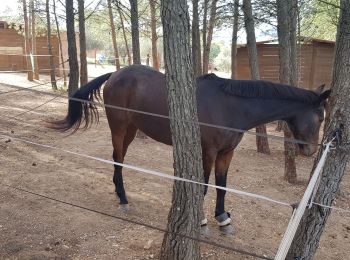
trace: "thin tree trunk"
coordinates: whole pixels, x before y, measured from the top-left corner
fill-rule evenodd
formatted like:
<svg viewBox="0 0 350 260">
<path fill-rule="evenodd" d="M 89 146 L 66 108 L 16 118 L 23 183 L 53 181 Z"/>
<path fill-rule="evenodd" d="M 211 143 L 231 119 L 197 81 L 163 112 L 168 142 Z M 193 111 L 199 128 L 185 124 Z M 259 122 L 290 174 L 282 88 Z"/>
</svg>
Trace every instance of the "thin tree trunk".
<svg viewBox="0 0 350 260">
<path fill-rule="evenodd" d="M 207 74 L 208 73 L 209 59 L 210 52 L 212 39 L 215 22 L 217 9 L 217 4 L 218 0 L 212 0 L 210 11 L 209 25 L 208 28 L 207 36 L 206 45 L 204 45 L 203 56 L 203 74 Z"/>
<path fill-rule="evenodd" d="M 247 35 L 247 47 L 249 59 L 250 68 L 251 72 L 251 76 L 253 80 L 259 80 L 260 78 L 258 62 L 258 58 L 256 42 L 253 16 L 252 11 L 251 0 L 243 0 L 243 4 L 242 8 L 244 13 L 245 26 Z M 267 137 L 256 136 L 257 151 L 266 154 L 270 154 L 270 150 Z M 266 134 L 266 125 L 262 125 L 256 128 L 256 132 L 260 134 Z"/>
<path fill-rule="evenodd" d="M 88 81 L 87 59 L 86 48 L 86 44 L 85 23 L 85 17 L 84 4 L 84 0 L 78 0 L 78 4 L 79 28 L 79 35 L 80 55 L 80 86 L 85 85 Z"/>
<path fill-rule="evenodd" d="M 57 85 L 56 81 L 55 72 L 54 58 L 52 53 L 51 34 L 51 29 L 50 10 L 50 0 L 46 0 L 46 9 L 47 27 L 47 38 L 48 50 L 50 67 L 50 71 L 51 85 L 53 90 L 57 90 Z"/>
<path fill-rule="evenodd" d="M 27 78 L 29 81 L 33 81 L 33 71 L 30 54 L 31 53 L 29 39 L 29 31 L 28 18 L 27 5 L 26 0 L 22 0 L 23 5 L 24 21 L 24 29 L 25 47 L 26 63 L 28 72 L 27 74 Z"/>
<path fill-rule="evenodd" d="M 123 16 L 122 14 L 119 6 L 117 2 L 117 8 L 121 23 L 122 30 L 123 32 L 123 36 L 124 38 L 126 51 L 128 59 L 128 65 L 131 65 L 131 59 L 128 43 L 126 34 L 126 30 L 125 29 Z"/>
<path fill-rule="evenodd" d="M 349 142 L 350 138 L 350 68 L 349 64 L 350 56 L 350 0 L 340 0 L 340 14 L 335 52 L 335 56 L 333 70 L 333 77 L 331 85 L 332 94 L 329 101 L 331 110 L 325 124 L 325 132 L 323 140 L 326 140 L 334 131 L 338 129 L 342 131 L 342 137 L 339 144 L 339 147 L 332 151 L 326 160 L 321 176 L 320 184 L 315 196 L 314 201 L 317 203 L 331 206 L 338 193 L 340 184 L 345 172 L 346 166 L 349 160 L 350 154 L 349 150 L 343 150 L 339 148 Z M 331 209 L 313 205 L 311 209 L 307 210 L 302 219 L 286 259 L 290 260 L 295 259 L 312 259 L 317 249 L 328 218 L 331 213 Z M 313 164 L 317 164 L 322 152 L 320 148 L 317 158 Z"/>
<path fill-rule="evenodd" d="M 282 0 L 277 0 L 278 39 L 279 41 L 279 59 L 280 69 L 279 74 L 280 82 L 284 84 L 291 84 L 292 81 L 295 82 L 295 79 L 291 80 L 291 71 L 296 64 L 296 56 L 294 56 L 295 62 L 291 62 L 291 41 L 293 37 L 290 33 L 290 22 L 292 21 L 290 13 L 290 5 Z M 297 178 L 296 169 L 295 159 L 296 155 L 295 147 L 294 143 L 288 142 L 284 142 L 285 156 L 285 165 L 284 178 L 290 183 L 296 182 Z M 289 128 L 286 123 L 283 124 L 284 136 L 286 138 L 294 138 Z"/>
<path fill-rule="evenodd" d="M 133 64 L 141 64 L 140 50 L 139 37 L 139 30 L 138 11 L 138 5 L 137 0 L 128 0 L 130 1 L 131 11 L 131 21 L 132 41 L 132 46 L 133 60 Z"/>
<path fill-rule="evenodd" d="M 239 17 L 239 0 L 235 0 L 234 3 L 234 8 L 233 15 L 234 13 L 233 28 L 232 36 L 231 49 L 231 79 L 236 79 L 237 75 L 237 62 L 236 58 L 237 54 L 237 41 Z"/>
<path fill-rule="evenodd" d="M 66 0 L 66 17 L 67 37 L 68 45 L 69 67 L 70 70 L 69 74 L 68 95 L 71 96 L 77 91 L 79 82 L 79 68 L 77 56 L 76 40 L 75 36 L 74 19 L 74 11 L 73 0 Z"/>
<path fill-rule="evenodd" d="M 186 0 L 163 0 L 161 3 L 161 10 L 164 34 L 164 53 L 166 85 L 171 128 L 174 158 L 174 175 L 180 177 L 187 178 L 198 181 L 203 181 L 203 175 L 199 124 L 191 124 L 190 121 L 198 121 L 195 91 L 195 83 L 192 62 L 190 42 L 190 22 Z M 177 234 L 198 238 L 200 234 L 200 216 L 203 200 L 203 186 L 178 181 L 174 181 L 173 192 L 172 205 L 169 213 L 167 229 L 169 232 L 165 234 L 159 259 L 166 260 L 188 259 L 195 260 L 200 259 L 200 246 L 198 242 L 187 238 L 178 236 Z M 181 118 L 185 120 L 177 120 L 174 118 Z"/>
<path fill-rule="evenodd" d="M 159 67 L 158 58 L 157 53 L 158 55 L 157 44 L 157 40 L 158 38 L 156 28 L 157 24 L 156 23 L 156 0 L 149 0 L 151 17 L 151 33 L 152 51 L 152 62 L 153 68 L 154 68 L 159 71 Z"/>
<path fill-rule="evenodd" d="M 207 22 L 208 10 L 209 0 L 204 0 L 203 7 L 203 21 L 202 38 L 202 44 L 203 52 L 202 63 L 203 69 L 202 67 L 202 72 L 204 75 L 204 58 L 206 50 L 207 32 Z"/>
<path fill-rule="evenodd" d="M 64 87 L 68 86 L 67 85 L 66 73 L 65 66 L 65 61 L 63 55 L 62 42 L 61 37 L 58 20 L 57 17 L 55 0 L 53 0 L 53 10 L 56 26 L 57 33 L 59 44 L 60 54 L 61 60 L 61 64 L 63 76 L 64 82 Z"/>
<path fill-rule="evenodd" d="M 31 21 L 31 25 L 32 31 L 31 29 L 32 41 L 32 49 L 33 57 L 34 65 L 33 63 L 34 69 L 34 79 L 39 80 L 39 75 L 38 60 L 36 54 L 37 54 L 36 43 L 36 26 L 35 11 L 35 7 L 34 0 L 30 0 Z"/>
<path fill-rule="evenodd" d="M 192 0 L 193 8 L 192 29 L 192 54 L 194 73 L 195 77 L 197 77 L 201 75 L 202 74 L 201 55 L 200 36 L 199 25 L 198 0 Z"/>
<path fill-rule="evenodd" d="M 107 0 L 108 4 L 109 15 L 111 30 L 112 41 L 113 45 L 115 62 L 116 69 L 117 71 L 120 70 L 120 65 L 119 54 L 116 37 L 116 33 L 114 21 L 113 12 L 111 4 L 111 0 Z"/>
</svg>

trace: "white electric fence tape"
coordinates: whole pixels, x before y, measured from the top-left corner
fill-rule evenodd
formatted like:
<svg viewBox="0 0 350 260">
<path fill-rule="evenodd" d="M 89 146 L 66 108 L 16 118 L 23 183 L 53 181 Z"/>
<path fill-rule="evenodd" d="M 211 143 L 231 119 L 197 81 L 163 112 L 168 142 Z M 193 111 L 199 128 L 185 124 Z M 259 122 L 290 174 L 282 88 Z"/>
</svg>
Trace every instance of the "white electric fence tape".
<svg viewBox="0 0 350 260">
<path fill-rule="evenodd" d="M 318 179 L 325 162 L 327 155 L 330 150 L 330 145 L 332 144 L 332 140 L 325 145 L 325 149 L 313 174 L 311 179 L 301 200 L 297 208 L 294 212 L 291 218 L 286 231 L 280 245 L 277 253 L 274 260 L 284 260 L 288 252 L 296 232 L 302 217 L 308 204 L 314 190 L 315 185 Z"/>
</svg>

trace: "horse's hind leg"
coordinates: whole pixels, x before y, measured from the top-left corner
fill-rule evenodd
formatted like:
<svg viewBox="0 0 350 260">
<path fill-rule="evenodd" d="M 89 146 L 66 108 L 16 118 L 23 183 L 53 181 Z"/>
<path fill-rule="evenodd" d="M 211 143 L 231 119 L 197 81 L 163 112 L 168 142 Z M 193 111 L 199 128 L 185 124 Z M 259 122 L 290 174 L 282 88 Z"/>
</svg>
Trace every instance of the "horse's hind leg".
<svg viewBox="0 0 350 260">
<path fill-rule="evenodd" d="M 112 134 L 112 140 L 114 149 L 113 153 L 113 157 L 114 161 L 119 163 L 123 163 L 126 152 L 128 147 L 134 138 L 137 130 L 133 125 L 128 126 L 126 131 L 119 131 L 116 133 Z M 124 186 L 122 172 L 122 166 L 114 165 L 115 170 L 114 171 L 113 181 L 115 185 L 115 190 L 116 194 L 120 201 L 120 205 L 127 205 L 128 201 L 126 197 Z"/>
</svg>

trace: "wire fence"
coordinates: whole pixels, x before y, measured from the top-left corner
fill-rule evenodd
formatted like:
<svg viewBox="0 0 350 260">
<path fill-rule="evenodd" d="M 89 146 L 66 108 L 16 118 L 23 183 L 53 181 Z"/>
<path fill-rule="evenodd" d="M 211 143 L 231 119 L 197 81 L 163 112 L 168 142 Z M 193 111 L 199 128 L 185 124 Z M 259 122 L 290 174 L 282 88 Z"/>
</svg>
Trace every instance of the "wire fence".
<svg viewBox="0 0 350 260">
<path fill-rule="evenodd" d="M 71 97 L 50 92 L 37 90 L 32 90 L 37 86 L 26 87 L 28 88 L 9 85 L 6 86 L 17 88 L 17 90 L 2 92 L 0 92 L 0 96 L 11 93 L 21 91 L 34 91 L 35 93 L 39 93 L 52 96 L 56 96 L 61 98 L 93 105 L 99 107 L 104 108 L 106 107 L 119 110 L 145 115 L 171 120 L 171 119 L 193 124 L 197 124 L 201 126 L 204 126 L 223 130 L 236 132 L 242 134 L 247 134 L 262 137 L 268 138 L 284 142 L 289 142 L 297 144 L 301 144 L 315 146 L 322 146 L 322 143 L 311 143 L 301 140 L 293 138 L 289 138 L 268 134 L 258 133 L 253 131 L 241 129 L 208 123 L 190 120 L 184 120 L 186 119 L 172 117 L 164 114 L 153 113 L 136 109 L 107 104 L 102 103 L 73 97 Z"/>
<path fill-rule="evenodd" d="M 160 172 L 130 165 L 116 162 L 80 153 L 75 152 L 46 144 L 42 144 L 16 137 L 0 134 L 2 137 L 11 139 L 29 144 L 60 151 L 66 153 L 107 163 L 120 166 L 134 170 L 164 178 L 192 183 L 199 185 L 203 185 L 214 188 L 220 189 L 240 195 L 271 202 L 281 205 L 292 207 L 293 205 L 289 203 L 277 200 L 264 196 L 235 189 L 218 186 L 194 181 L 174 176 Z M 0 95 L 12 93 L 20 91 L 34 91 L 42 94 L 54 96 L 53 98 L 39 105 L 10 118 L 14 119 L 26 113 L 28 113 L 49 103 L 58 98 L 64 98 L 70 100 L 82 102 L 102 107 L 108 107 L 121 110 L 138 113 L 146 115 L 160 117 L 158 118 L 172 119 L 170 116 L 164 115 L 122 107 L 116 106 L 70 97 L 44 91 L 35 90 L 34 88 L 45 84 L 40 84 L 26 88 L 17 87 L 19 88 L 15 91 L 1 92 Z M 185 121 L 189 123 L 198 124 L 203 126 L 207 126 L 240 133 L 248 133 L 254 135 L 271 138 L 276 140 L 285 141 L 302 144 L 311 144 L 300 140 L 289 138 L 288 139 L 278 136 L 264 134 L 260 134 L 250 131 L 206 123 L 184 120 L 180 118 L 176 118 L 175 120 Z M 5 185 L 19 191 L 25 192 L 61 203 L 69 205 L 83 209 L 100 214 L 121 219 L 118 217 L 70 203 L 62 201 L 40 194 L 19 188 Z M 221 247 L 229 250 L 263 259 L 273 259 L 268 257 L 255 254 L 242 250 L 229 247 L 223 247 L 218 244 L 209 242 L 208 244 Z M 343 212 L 350 213 L 350 211 L 348 210 L 312 202 L 313 205 L 341 211 Z M 294 213 L 288 226 L 285 236 L 289 236 L 289 241 L 291 236 L 295 236 L 289 231 L 293 218 L 296 218 Z M 153 226 L 145 225 L 145 226 L 156 229 L 163 232 L 169 232 L 167 231 Z M 283 240 L 280 248 L 285 247 L 289 244 Z M 209 241 L 200 241 L 200 239 L 196 241 L 206 243 Z M 187 237 L 187 238 L 196 240 L 198 238 Z M 142 225 L 142 223 L 133 223 L 135 224 Z M 174 235 L 185 236 L 180 234 L 176 234 Z M 278 254 L 283 255 L 281 254 L 279 249 Z"/>
</svg>

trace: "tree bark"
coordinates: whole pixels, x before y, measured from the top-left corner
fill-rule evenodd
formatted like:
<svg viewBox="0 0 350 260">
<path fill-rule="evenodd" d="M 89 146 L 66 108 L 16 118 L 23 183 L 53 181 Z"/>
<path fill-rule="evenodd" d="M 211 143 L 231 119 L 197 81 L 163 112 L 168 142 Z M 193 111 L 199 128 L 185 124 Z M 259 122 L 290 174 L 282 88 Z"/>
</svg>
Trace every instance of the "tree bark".
<svg viewBox="0 0 350 260">
<path fill-rule="evenodd" d="M 85 24 L 85 15 L 84 4 L 84 0 L 78 0 L 78 4 L 79 28 L 79 35 L 80 55 L 80 86 L 85 85 L 88 81 L 88 77 L 86 51 L 86 45 Z"/>
<path fill-rule="evenodd" d="M 34 79 L 39 80 L 39 75 L 38 60 L 36 54 L 37 54 L 36 43 L 36 23 L 35 7 L 34 0 L 30 0 L 30 5 L 31 17 L 31 28 L 32 28 L 31 32 L 32 38 L 31 36 L 32 42 L 31 41 L 32 45 L 33 60 L 34 64 L 33 63 L 34 69 Z"/>
<path fill-rule="evenodd" d="M 128 44 L 124 22 L 123 16 L 119 5 L 117 1 L 117 9 L 120 19 L 122 29 L 123 33 L 123 36 L 125 44 L 126 51 L 128 59 L 128 65 L 131 65 L 131 57 Z"/>
<path fill-rule="evenodd" d="M 24 17 L 24 29 L 25 47 L 26 63 L 28 72 L 27 74 L 27 78 L 29 81 L 33 81 L 33 70 L 31 60 L 29 54 L 30 56 L 31 50 L 29 40 L 29 31 L 28 18 L 27 5 L 26 0 L 22 0 Z"/>
<path fill-rule="evenodd" d="M 209 25 L 208 28 L 206 43 L 207 44 L 203 46 L 204 50 L 203 51 L 203 74 L 207 74 L 208 73 L 209 59 L 211 45 L 214 27 L 215 23 L 217 8 L 217 4 L 218 0 L 212 0 L 210 11 Z"/>
<path fill-rule="evenodd" d="M 203 182 L 203 175 L 199 124 L 189 123 L 193 121 L 198 121 L 195 91 L 195 84 L 190 46 L 190 23 L 186 0 L 163 0 L 161 3 L 161 11 L 164 34 L 164 52 L 166 85 L 172 136 L 174 159 L 174 171 L 175 176 L 186 178 Z M 193 260 L 200 259 L 200 247 L 198 242 L 184 237 L 178 236 L 177 234 L 198 238 L 200 230 L 200 211 L 202 207 L 203 199 L 203 186 L 178 181 L 174 181 L 172 204 L 169 214 L 167 228 L 169 232 L 165 234 L 160 255 L 160 259 L 165 260 L 189 259 Z M 184 120 L 177 120 L 174 118 L 180 118 Z"/>
<path fill-rule="evenodd" d="M 51 34 L 51 28 L 50 9 L 50 0 L 46 0 L 46 10 L 47 28 L 47 39 L 48 49 L 50 68 L 50 73 L 51 85 L 53 90 L 57 90 L 57 85 L 56 81 L 55 72 L 54 58 L 52 53 Z"/>
<path fill-rule="evenodd" d="M 75 33 L 74 22 L 74 11 L 73 0 L 66 0 L 66 17 L 67 37 L 68 45 L 69 67 L 70 71 L 69 74 L 68 95 L 71 96 L 77 91 L 79 82 L 79 69 L 77 57 L 77 53 Z"/>
<path fill-rule="evenodd" d="M 204 75 L 204 61 L 205 49 L 207 38 L 207 16 L 208 10 L 209 0 L 204 0 L 203 7 L 203 20 L 202 37 L 202 44 L 203 52 L 202 62 L 203 69 L 202 67 L 202 72 Z"/>
<path fill-rule="evenodd" d="M 295 83 L 297 79 L 296 78 L 292 79 L 292 75 L 291 70 L 296 69 L 296 61 L 295 50 L 296 45 L 294 45 L 294 57 L 291 57 L 291 39 L 296 40 L 296 38 L 290 32 L 290 28 L 293 27 L 295 31 L 297 26 L 290 26 L 293 19 L 294 19 L 290 13 L 291 11 L 290 9 L 291 5 L 282 0 L 277 0 L 277 16 L 278 24 L 277 28 L 278 32 L 279 48 L 279 66 L 280 64 L 279 74 L 280 82 L 283 84 L 288 84 Z M 296 166 L 295 161 L 296 153 L 295 144 L 290 142 L 284 142 L 285 156 L 285 166 L 284 177 L 289 183 L 293 183 L 297 181 Z M 284 137 L 287 138 L 294 138 L 289 128 L 286 123 L 283 123 Z M 290 60 L 294 58 L 294 62 Z M 296 75 L 294 72 L 294 78 Z"/>
<path fill-rule="evenodd" d="M 152 52 L 152 64 L 153 68 L 159 71 L 158 53 L 157 46 L 157 40 L 158 38 L 156 28 L 157 24 L 156 15 L 156 0 L 149 0 L 150 7 L 151 21 L 151 34 Z"/>
<path fill-rule="evenodd" d="M 234 3 L 234 8 L 233 13 L 234 17 L 233 22 L 233 30 L 232 34 L 231 51 L 231 79 L 236 79 L 237 75 L 237 60 L 236 62 L 237 50 L 238 27 L 239 19 L 239 0 L 235 0 Z"/>
<path fill-rule="evenodd" d="M 196 78 L 202 74 L 201 55 L 200 36 L 199 25 L 198 0 L 192 0 L 193 7 L 192 28 L 192 54 L 193 64 L 194 74 Z"/>
<path fill-rule="evenodd" d="M 59 44 L 60 53 L 61 63 L 62 70 L 64 82 L 64 85 L 66 88 L 67 84 L 66 74 L 65 65 L 66 60 L 65 62 L 63 55 L 62 42 L 61 37 L 58 20 L 57 17 L 55 0 L 53 0 L 53 12 L 55 20 L 57 33 Z"/>
<path fill-rule="evenodd" d="M 329 117 L 326 119 L 324 141 L 334 131 L 339 128 L 342 132 L 342 136 L 338 148 L 332 151 L 326 160 L 321 176 L 320 184 L 315 196 L 314 201 L 323 205 L 331 206 L 338 193 L 340 184 L 345 172 L 346 166 L 350 156 L 349 150 L 344 150 L 340 149 L 344 144 L 350 140 L 350 68 L 349 64 L 350 56 L 350 0 L 340 0 L 340 14 L 335 52 L 335 56 L 333 70 L 333 77 L 331 85 L 332 94 L 329 100 L 330 110 Z M 327 219 L 331 213 L 331 209 L 313 205 L 312 209 L 307 210 L 301 221 L 294 239 L 286 259 L 312 259 L 319 245 L 320 239 L 326 224 Z M 313 164 L 316 165 L 322 152 L 320 148 L 317 158 Z"/>
<path fill-rule="evenodd" d="M 245 26 L 247 35 L 247 47 L 249 59 L 250 68 L 251 72 L 251 76 L 253 80 L 259 80 L 260 78 L 257 49 L 256 42 L 255 32 L 254 27 L 254 21 L 252 11 L 251 0 L 243 0 L 243 4 L 242 8 L 244 13 Z M 256 136 L 257 151 L 266 154 L 270 154 L 270 150 L 267 137 Z M 260 126 L 256 127 L 256 132 L 260 134 L 266 134 L 266 128 L 265 124 Z"/>
<path fill-rule="evenodd" d="M 107 0 L 108 4 L 109 17 L 110 21 L 111 31 L 112 40 L 114 52 L 115 64 L 117 72 L 119 69 L 120 71 L 120 65 L 119 54 L 116 37 L 116 33 L 114 21 L 113 12 L 111 2 L 111 0 Z"/>
<path fill-rule="evenodd" d="M 128 0 L 130 1 L 131 11 L 131 21 L 132 41 L 132 46 L 133 60 L 133 64 L 141 64 L 140 50 L 139 37 L 139 30 L 138 11 L 138 5 L 137 0 Z"/>
</svg>

